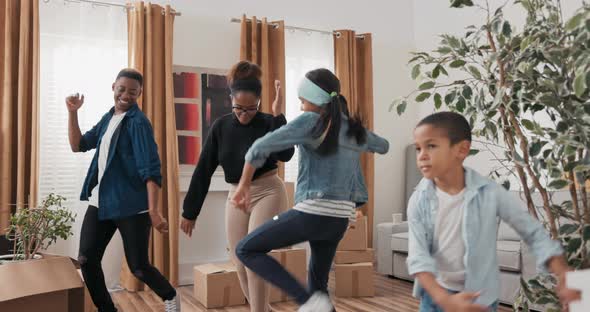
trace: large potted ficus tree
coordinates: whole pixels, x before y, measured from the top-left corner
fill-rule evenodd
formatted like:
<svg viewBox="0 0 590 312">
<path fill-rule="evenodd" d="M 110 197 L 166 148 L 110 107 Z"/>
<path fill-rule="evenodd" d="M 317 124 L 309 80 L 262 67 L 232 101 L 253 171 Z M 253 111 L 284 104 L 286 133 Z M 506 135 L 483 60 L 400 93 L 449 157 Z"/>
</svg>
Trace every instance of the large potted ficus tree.
<svg viewBox="0 0 590 312">
<path fill-rule="evenodd" d="M 15 213 L 11 216 L 10 223 L 6 236 L 9 240 L 13 242 L 13 254 L 0 256 L 0 264 L 4 261 L 19 261 L 40 258 L 39 251 L 46 249 L 60 238 L 65 240 L 73 234 L 71 225 L 75 218 L 75 214 L 63 205 L 65 197 L 51 193 L 45 198 L 44 198 L 40 207 L 24 207 L 17 209 Z"/>
<path fill-rule="evenodd" d="M 436 109 L 443 108 L 462 113 L 471 123 L 480 148 L 493 152 L 498 165 L 490 176 L 502 179 L 505 186 L 510 189 L 508 176 L 515 177 L 526 202 L 529 213 L 543 223 L 553 238 L 561 240 L 566 251 L 569 264 L 577 269 L 590 267 L 590 207 L 588 194 L 590 185 L 590 7 L 585 1 L 570 19 L 564 20 L 559 0 L 511 0 L 504 5 L 518 5 L 528 16 L 521 31 L 503 16 L 504 7 L 490 8 L 487 1 L 467 0 L 451 0 L 451 7 L 462 9 L 474 6 L 487 11 L 487 18 L 479 25 L 467 26 L 463 36 L 443 35 L 437 49 L 431 52 L 416 52 L 410 61 L 412 78 L 418 81 L 418 88 L 406 96 L 395 100 L 391 108 L 402 114 L 409 103 L 431 101 Z M 559 309 L 558 300 L 554 292 L 555 280 L 551 275 L 540 275 L 529 281 L 521 281 L 521 294 L 515 304 L 527 310 L 531 304 L 543 304 L 550 308 Z M 569 194 L 567 200 L 557 201 L 552 195 L 556 190 Z"/>
</svg>

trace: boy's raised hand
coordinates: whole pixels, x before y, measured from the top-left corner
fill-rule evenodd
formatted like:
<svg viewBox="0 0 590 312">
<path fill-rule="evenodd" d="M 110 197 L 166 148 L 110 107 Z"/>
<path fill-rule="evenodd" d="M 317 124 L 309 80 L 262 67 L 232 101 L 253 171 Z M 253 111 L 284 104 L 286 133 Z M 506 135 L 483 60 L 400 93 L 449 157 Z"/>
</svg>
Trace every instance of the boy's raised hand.
<svg viewBox="0 0 590 312">
<path fill-rule="evenodd" d="M 66 105 L 69 112 L 73 113 L 75 112 L 83 105 L 84 101 L 84 94 L 81 95 L 78 93 L 70 95 L 66 98 Z"/>
<path fill-rule="evenodd" d="M 558 274 L 558 282 L 556 291 L 561 303 L 563 311 L 569 311 L 569 303 L 576 301 L 581 300 L 581 293 L 579 290 L 573 289 L 567 287 L 566 278 L 566 272 L 562 272 L 561 274 Z"/>
<path fill-rule="evenodd" d="M 581 291 L 574 289 L 567 288 L 566 277 L 567 272 L 574 270 L 568 265 L 566 258 L 562 255 L 552 257 L 548 260 L 547 264 L 550 269 L 550 271 L 556 275 L 558 279 L 556 290 L 558 296 L 562 306 L 563 311 L 569 311 L 569 305 L 571 302 L 581 300 Z"/>
</svg>

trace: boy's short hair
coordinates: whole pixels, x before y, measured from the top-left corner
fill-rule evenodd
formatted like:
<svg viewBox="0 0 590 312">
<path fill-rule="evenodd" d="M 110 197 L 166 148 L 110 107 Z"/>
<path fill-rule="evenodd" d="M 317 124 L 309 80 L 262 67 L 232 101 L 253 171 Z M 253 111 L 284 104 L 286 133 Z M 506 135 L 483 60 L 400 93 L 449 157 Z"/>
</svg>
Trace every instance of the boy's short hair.
<svg viewBox="0 0 590 312">
<path fill-rule="evenodd" d="M 468 122 L 463 115 L 453 112 L 449 112 L 445 111 L 432 114 L 426 117 L 419 122 L 416 128 L 424 125 L 428 125 L 445 130 L 452 146 L 453 145 L 464 140 L 471 142 L 472 138 L 471 128 Z"/>
<path fill-rule="evenodd" d="M 138 71 L 132 68 L 125 68 L 120 71 L 117 76 L 116 79 L 117 80 L 123 77 L 133 79 L 139 82 L 140 86 L 143 86 L 143 78 L 142 74 Z"/>
</svg>

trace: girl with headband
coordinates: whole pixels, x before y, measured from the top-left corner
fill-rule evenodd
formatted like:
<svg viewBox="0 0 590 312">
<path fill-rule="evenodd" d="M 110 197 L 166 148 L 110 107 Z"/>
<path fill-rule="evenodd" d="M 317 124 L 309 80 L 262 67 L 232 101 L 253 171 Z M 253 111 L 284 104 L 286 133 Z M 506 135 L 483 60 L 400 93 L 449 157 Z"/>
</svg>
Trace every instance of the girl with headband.
<svg viewBox="0 0 590 312">
<path fill-rule="evenodd" d="M 335 310 L 327 295 L 327 288 L 330 268 L 339 242 L 345 233 L 356 206 L 367 201 L 367 194 L 363 179 L 359 179 L 361 152 L 375 152 L 383 154 L 388 151 L 389 142 L 365 129 L 359 119 L 346 116 L 342 110 L 342 102 L 346 100 L 340 93 L 340 83 L 337 77 L 327 69 L 317 69 L 307 73 L 301 83 L 298 92 L 304 113 L 290 123 L 256 141 L 246 155 L 246 162 L 239 184 L 232 197 L 232 204 L 246 212 L 254 208 L 254 185 L 251 181 L 257 169 L 262 167 L 273 153 L 295 146 L 299 146 L 299 173 L 294 208 L 275 217 L 261 226 L 241 240 L 236 248 L 236 255 L 246 267 L 290 295 L 300 306 L 299 311 L 330 312 Z M 311 245 L 311 256 L 308 271 L 308 289 L 306 289 L 275 260 L 266 254 L 271 250 L 307 241 Z"/>
</svg>

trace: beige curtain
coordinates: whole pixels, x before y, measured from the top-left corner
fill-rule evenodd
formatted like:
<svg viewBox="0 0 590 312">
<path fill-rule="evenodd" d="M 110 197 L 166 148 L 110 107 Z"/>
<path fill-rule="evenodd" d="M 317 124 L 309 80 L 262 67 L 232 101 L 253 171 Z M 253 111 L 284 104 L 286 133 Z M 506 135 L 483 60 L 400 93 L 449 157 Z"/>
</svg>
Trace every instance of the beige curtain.
<svg viewBox="0 0 590 312">
<path fill-rule="evenodd" d="M 158 202 L 158 209 L 169 222 L 169 233 L 162 234 L 154 230 L 151 237 L 150 256 L 152 263 L 174 286 L 178 286 L 178 244 L 179 222 L 179 201 L 177 140 L 173 90 L 172 57 L 174 12 L 168 4 L 165 8 L 154 4 L 136 2 L 128 12 L 129 66 L 142 72 L 144 77 L 144 89 L 142 97 L 139 102 L 143 111 L 152 123 L 162 165 L 161 171 L 163 176 L 162 187 Z M 143 285 L 130 273 L 125 260 L 125 264 L 121 273 L 121 283 L 126 289 L 134 291 L 143 289 Z"/>
<path fill-rule="evenodd" d="M 246 60 L 258 64 L 262 70 L 262 82 L 261 111 L 267 113 L 272 113 L 272 105 L 275 95 L 274 80 L 281 80 L 281 92 L 284 96 L 284 90 L 286 90 L 285 79 L 285 27 L 283 21 L 274 21 L 269 23 L 266 18 L 259 20 L 255 16 L 249 19 L 243 14 L 241 25 L 240 60 Z M 279 164 L 279 177 L 284 178 L 284 164 Z M 285 112 L 285 100 L 281 103 L 283 112 Z"/>
<path fill-rule="evenodd" d="M 363 119 L 367 128 L 373 131 L 373 83 L 372 60 L 372 41 L 371 34 L 356 35 L 354 31 L 350 30 L 339 30 L 334 33 L 335 73 L 340 79 L 342 90 L 342 94 L 347 98 L 350 112 L 359 116 Z M 374 203 L 374 155 L 366 153 L 362 155 L 361 164 L 365 178 L 369 195 L 369 201 L 362 209 L 365 214 L 368 218 L 368 234 L 369 244 L 372 245 L 373 229 Z"/>
<path fill-rule="evenodd" d="M 38 160 L 39 102 L 38 96 L 39 84 L 39 0 L 1 0 L 0 5 L 0 116 L 0 236 L 5 233 L 13 207 L 23 207 L 29 204 L 33 205 L 37 203 Z"/>
</svg>

